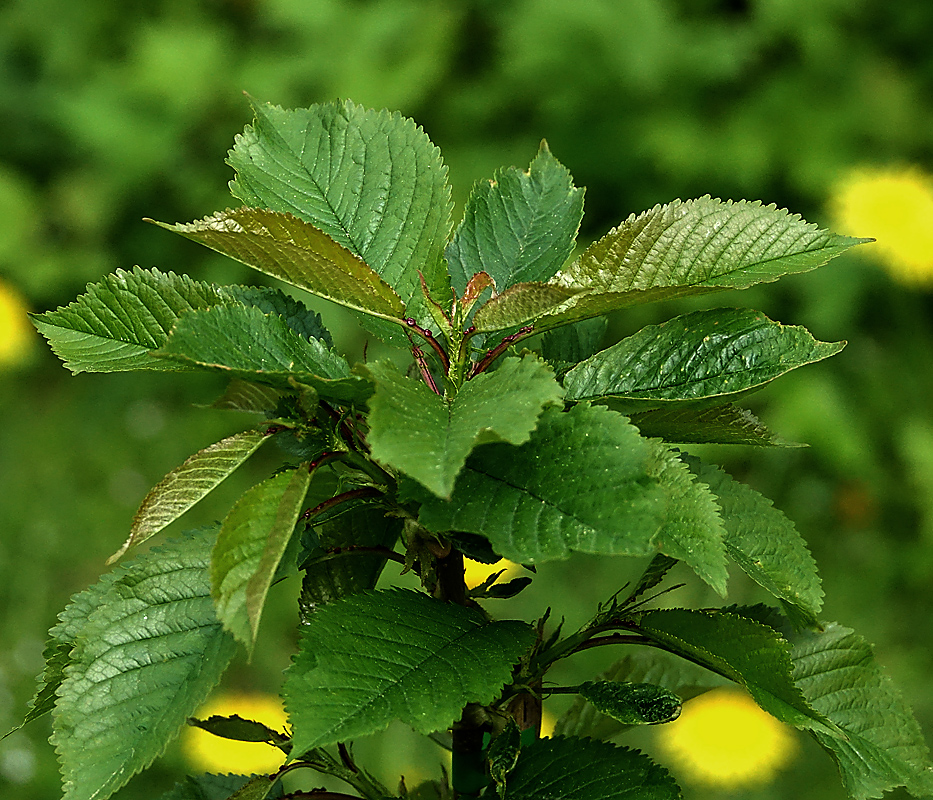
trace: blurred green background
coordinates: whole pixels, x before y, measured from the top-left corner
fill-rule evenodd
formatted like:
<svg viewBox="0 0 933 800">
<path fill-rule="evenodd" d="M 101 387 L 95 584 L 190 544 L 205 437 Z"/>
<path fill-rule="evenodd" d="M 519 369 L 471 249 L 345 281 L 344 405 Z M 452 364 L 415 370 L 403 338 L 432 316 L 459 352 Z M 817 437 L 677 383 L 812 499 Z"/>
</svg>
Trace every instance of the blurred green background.
<svg viewBox="0 0 933 800">
<path fill-rule="evenodd" d="M 0 290 L 38 312 L 66 303 L 106 272 L 139 264 L 220 282 L 257 281 L 246 269 L 141 221 L 144 216 L 173 222 L 193 219 L 231 205 L 223 156 L 251 115 L 242 92 L 288 107 L 341 98 L 400 111 L 420 122 L 445 156 L 459 209 L 472 183 L 504 165 L 527 165 L 542 137 L 587 191 L 583 242 L 598 236 L 629 214 L 660 202 L 703 195 L 771 201 L 827 225 L 833 187 L 859 167 L 910 167 L 933 172 L 933 2 L 920 0 L 506 0 L 440 3 L 429 0 L 124 0 L 6 0 L 0 10 Z M 811 444 L 806 450 L 721 449 L 707 454 L 774 500 L 799 526 L 823 571 L 827 617 L 852 626 L 876 644 L 878 657 L 908 696 L 929 738 L 933 729 L 933 293 L 896 282 L 870 252 L 841 258 L 815 273 L 715 299 L 715 305 L 751 305 L 786 323 L 804 324 L 821 340 L 850 340 L 842 355 L 783 379 L 752 400 L 753 409 L 784 438 Z M 0 369 L 0 730 L 17 724 L 33 689 L 47 630 L 70 595 L 97 578 L 106 557 L 122 543 L 135 509 L 149 487 L 192 452 L 248 424 L 238 416 L 204 409 L 224 388 L 215 376 L 127 375 L 71 376 L 33 334 Z M 530 617 L 552 603 L 573 622 L 581 621 L 635 569 L 625 561 L 580 560 L 544 568 L 521 604 Z M 9 800 L 46 800 L 61 792 L 46 719 L 10 736 L 0 747 L 0 796 Z M 687 797 L 843 798 L 833 765 L 817 748 L 804 744 L 800 757 L 773 785 L 742 792 L 688 790 Z M 231 672 L 229 686 L 276 691 L 296 638 L 285 586 L 267 620 L 254 664 Z M 270 454 L 221 489 L 185 523 L 220 518 L 235 497 L 275 462 Z M 134 780 L 118 797 L 156 797 L 184 767 L 178 746 L 143 778 Z M 612 319 L 615 337 L 693 307 L 696 303 L 643 308 Z M 339 339 L 357 358 L 362 339 L 339 313 L 325 309 Z M 730 601 L 762 599 L 738 578 Z M 699 587 L 682 599 L 715 604 Z M 437 771 L 429 754 L 417 770 Z"/>
</svg>

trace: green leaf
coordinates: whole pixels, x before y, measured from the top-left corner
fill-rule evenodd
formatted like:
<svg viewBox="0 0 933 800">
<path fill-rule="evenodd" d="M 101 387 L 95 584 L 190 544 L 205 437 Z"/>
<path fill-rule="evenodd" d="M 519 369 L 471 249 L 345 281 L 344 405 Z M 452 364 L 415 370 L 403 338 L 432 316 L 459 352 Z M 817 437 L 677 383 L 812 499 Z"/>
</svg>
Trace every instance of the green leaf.
<svg viewBox="0 0 933 800">
<path fill-rule="evenodd" d="M 170 225 L 165 223 L 156 224 L 200 243 L 273 277 L 349 308 L 386 319 L 399 322 L 405 315 L 405 305 L 392 288 L 371 268 L 356 255 L 313 226 L 294 216 L 264 209 L 243 207 L 235 210 L 227 210 L 191 223 Z"/>
<path fill-rule="evenodd" d="M 351 376 L 345 360 L 316 339 L 306 340 L 290 329 L 282 317 L 262 313 L 261 309 L 241 306 L 229 306 L 188 313 L 177 322 L 164 346 L 154 352 L 159 358 L 226 374 L 232 377 L 261 382 L 283 389 L 295 388 L 296 383 L 305 384 L 315 389 L 322 398 L 346 404 L 361 402 L 371 394 L 370 382 L 358 376 Z"/>
<path fill-rule="evenodd" d="M 808 704 L 793 678 L 789 644 L 778 632 L 766 625 L 731 611 L 707 611 L 680 609 L 667 609 L 648 612 L 642 615 L 638 624 L 639 631 L 669 650 L 743 685 L 759 705 L 778 719 L 799 728 L 821 731 L 830 736 L 839 736 L 836 726 Z"/>
<path fill-rule="evenodd" d="M 933 795 L 933 765 L 920 728 L 908 706 L 874 659 L 871 645 L 851 630 L 835 623 L 828 623 L 821 632 L 807 632 L 794 635 L 792 654 L 794 679 L 813 708 L 833 721 L 845 733 L 845 738 L 828 735 L 818 730 L 812 732 L 817 741 L 827 750 L 836 762 L 848 794 L 856 800 L 881 797 L 884 792 L 903 785 L 916 797 Z"/>
<path fill-rule="evenodd" d="M 91 613 L 98 608 L 113 582 L 122 572 L 118 570 L 102 576 L 97 583 L 72 596 L 67 606 L 58 616 L 58 623 L 49 630 L 49 639 L 43 651 L 44 671 L 38 676 L 36 692 L 29 704 L 29 709 L 22 723 L 5 734 L 3 738 L 53 710 L 59 688 L 65 677 L 65 670 L 71 662 L 71 657 L 79 636 L 84 628 Z"/>
<path fill-rule="evenodd" d="M 290 328 L 307 340 L 312 338 L 319 339 L 327 347 L 332 349 L 334 345 L 330 332 L 325 328 L 320 314 L 310 310 L 301 302 L 273 287 L 245 286 L 232 285 L 223 287 L 224 291 L 245 305 L 252 306 L 260 309 L 266 314 L 274 314 L 282 317 Z"/>
<path fill-rule="evenodd" d="M 546 143 L 542 142 L 538 153 L 526 172 L 513 167 L 497 171 L 493 180 L 476 182 L 467 202 L 463 219 L 446 251 L 453 286 L 461 295 L 473 274 L 483 271 L 493 278 L 499 292 L 516 282 L 546 281 L 554 275 L 571 254 L 583 212 L 583 190 L 574 187 L 570 173 L 552 155 Z"/>
<path fill-rule="evenodd" d="M 302 631 L 299 651 L 287 672 L 283 693 L 293 729 L 293 753 L 300 754 L 308 750 L 382 730 L 396 718 L 425 734 L 448 727 L 460 714 L 466 703 L 490 703 L 510 676 L 513 666 L 534 640 L 533 629 L 517 621 L 491 621 L 474 609 L 436 601 L 424 594 L 398 589 L 354 595 L 319 608 Z"/>
<path fill-rule="evenodd" d="M 260 414 L 266 417 L 272 416 L 278 406 L 283 395 L 281 391 L 271 387 L 240 379 L 235 377 L 231 381 L 223 395 L 211 404 L 210 408 Z"/>
<path fill-rule="evenodd" d="M 305 570 L 299 602 L 302 618 L 306 620 L 319 607 L 346 596 L 374 588 L 386 563 L 386 557 L 359 549 L 377 547 L 391 548 L 395 545 L 402 528 L 402 519 L 387 516 L 383 507 L 362 506 L 352 509 L 335 520 L 316 527 L 318 534 L 318 548 L 299 566 Z"/>
<path fill-rule="evenodd" d="M 730 556 L 749 577 L 775 596 L 799 609 L 812 624 L 822 605 L 823 593 L 817 567 L 805 543 L 791 521 L 764 496 L 733 478 L 716 466 L 704 464 L 697 459 L 690 459 L 688 463 L 696 474 L 716 494 L 726 532 L 725 545 Z"/>
<path fill-rule="evenodd" d="M 187 277 L 137 267 L 131 272 L 120 270 L 87 287 L 87 292 L 69 305 L 33 318 L 35 325 L 48 340 L 52 349 L 72 372 L 109 372 L 141 369 L 164 370 L 180 370 L 188 367 L 152 357 L 149 352 L 162 346 L 180 315 L 193 309 L 205 309 L 215 305 L 232 302 L 219 286 L 194 281 Z"/>
<path fill-rule="evenodd" d="M 686 561 L 721 592 L 725 583 L 725 557 L 717 510 L 712 494 L 689 475 L 685 466 L 664 446 L 641 438 L 625 418 L 607 409 L 579 404 L 567 412 L 546 409 L 529 441 L 520 447 L 496 444 L 480 447 L 469 459 L 456 484 L 450 501 L 424 497 L 419 521 L 431 530 L 465 532 L 485 536 L 498 554 L 518 563 L 533 563 L 568 558 L 571 552 L 641 556 L 661 552 Z"/>
<path fill-rule="evenodd" d="M 774 435 L 750 411 L 730 404 L 701 409 L 680 405 L 671 405 L 665 408 L 632 414 L 630 420 L 647 438 L 660 438 L 667 442 L 683 444 L 735 444 L 764 446 L 797 447 L 802 445 L 787 442 Z"/>
<path fill-rule="evenodd" d="M 721 596 L 725 596 L 728 577 L 726 551 L 724 543 L 725 531 L 715 497 L 706 485 L 696 480 L 678 454 L 658 444 L 659 452 L 657 465 L 651 472 L 659 480 L 667 498 L 665 519 L 654 539 L 654 544 L 661 553 L 686 563 Z"/>
<path fill-rule="evenodd" d="M 233 639 L 224 632 L 215 615 L 209 591 L 208 566 L 214 531 L 205 528 L 150 550 L 119 569 L 81 631 L 55 707 L 53 740 L 62 766 L 65 800 L 104 800 L 159 756 L 216 684 L 234 653 Z"/>
<path fill-rule="evenodd" d="M 430 499 L 421 507 L 420 522 L 432 531 L 462 531 L 486 536 L 498 554 L 520 564 L 568 558 L 572 551 L 600 554 L 645 555 L 656 552 L 653 539 L 665 520 L 666 500 L 664 490 L 652 476 L 658 454 L 655 445 L 641 438 L 625 418 L 607 409 L 577 405 L 568 412 L 546 409 L 528 443 L 519 447 L 503 444 L 487 445 L 477 450 L 467 463 L 455 487 L 451 500 Z"/>
<path fill-rule="evenodd" d="M 286 744 L 290 739 L 285 734 L 278 732 L 259 722 L 242 718 L 237 715 L 226 716 L 214 715 L 206 719 L 189 718 L 188 724 L 216 736 L 236 741 L 263 743 L 274 745 Z"/>
<path fill-rule="evenodd" d="M 211 571 L 211 593 L 215 601 L 218 617 L 226 628 L 251 651 L 256 639 L 259 624 L 266 597 L 286 548 L 294 532 L 311 479 L 311 474 L 305 466 L 295 470 L 283 471 L 248 490 L 236 503 L 223 521 L 212 556 Z"/>
<path fill-rule="evenodd" d="M 783 275 L 807 271 L 820 266 L 847 249 L 866 240 L 834 235 L 782 209 L 755 201 L 724 201 L 707 196 L 693 200 L 673 202 L 630 217 L 587 249 L 573 264 L 555 278 L 557 285 L 616 293 L 668 289 L 665 298 L 720 288 L 745 288 L 757 283 L 773 281 Z"/>
<path fill-rule="evenodd" d="M 671 403 L 688 403 L 701 406 L 721 404 L 761 387 L 790 370 L 837 354 L 845 344 L 817 342 L 804 328 L 775 323 L 759 312 L 746 309 L 714 309 L 689 313 L 659 325 L 652 325 L 583 361 L 565 375 L 563 383 L 569 399 L 576 400 L 611 397 L 613 407 L 623 411 L 662 407 Z"/>
<path fill-rule="evenodd" d="M 367 440 L 374 458 L 413 477 L 436 495 L 448 498 L 469 453 L 479 444 L 499 441 L 519 445 L 527 441 L 544 407 L 561 401 L 563 393 L 550 368 L 534 357 L 505 359 L 496 371 L 482 373 L 464 384 L 452 400 L 437 396 L 422 382 L 404 377 L 390 361 L 367 366 L 376 382 L 376 392 L 370 399 L 369 432 Z"/>
<path fill-rule="evenodd" d="M 596 317 L 549 331 L 541 339 L 541 353 L 546 360 L 556 365 L 568 364 L 573 365 L 588 358 L 599 350 L 608 326 L 608 320 L 604 317 Z"/>
<path fill-rule="evenodd" d="M 230 185 L 232 194 L 246 204 L 295 215 L 319 229 L 340 245 L 359 257 L 395 289 L 411 313 L 422 306 L 418 273 L 422 272 L 433 297 L 444 297 L 448 283 L 442 252 L 449 236 L 451 203 L 446 171 L 439 152 L 419 126 L 395 112 L 367 110 L 348 101 L 315 105 L 308 109 L 284 110 L 273 105 L 253 103 L 255 121 L 237 139 L 227 159 L 238 175 Z"/>
<path fill-rule="evenodd" d="M 509 718 L 504 729 L 490 743 L 487 757 L 489 773 L 501 793 L 505 787 L 505 782 L 508 775 L 517 765 L 521 747 L 521 734 L 514 720 Z"/>
<path fill-rule="evenodd" d="M 632 305 L 745 287 L 816 268 L 863 240 L 834 235 L 778 208 L 748 201 L 723 201 L 706 196 L 691 201 L 676 201 L 631 217 L 592 245 L 568 267 L 545 284 L 533 283 L 515 286 L 478 309 L 474 321 L 480 331 L 521 326 L 533 321 L 538 332 Z"/>
<path fill-rule="evenodd" d="M 193 777 L 187 775 L 183 782 L 177 783 L 173 789 L 161 796 L 158 800 L 227 800 L 250 781 L 249 777 L 241 775 L 208 775 Z M 266 794 L 270 798 L 283 796 L 280 783 L 272 793 Z"/>
<path fill-rule="evenodd" d="M 273 791 L 279 785 L 277 776 L 273 775 L 255 775 L 248 780 L 242 787 L 229 796 L 228 800 L 266 800 L 271 796 Z"/>
<path fill-rule="evenodd" d="M 599 741 L 575 738 L 556 737 L 538 740 L 521 750 L 517 766 L 507 778 L 507 800 L 651 800 L 680 800 L 681 792 L 667 771 L 640 752 Z"/>
<path fill-rule="evenodd" d="M 595 681 L 580 684 L 579 694 L 599 711 L 617 721 L 627 725 L 656 724 L 674 721 L 681 713 L 681 699 L 675 694 L 661 687 L 648 683 Z"/>
<path fill-rule="evenodd" d="M 121 548 L 108 559 L 108 564 L 115 562 L 131 547 L 143 542 L 163 529 L 185 513 L 214 489 L 255 452 L 267 437 L 262 431 L 247 431 L 236 434 L 199 451 L 169 473 L 147 494 L 135 515 L 129 536 Z"/>
<path fill-rule="evenodd" d="M 636 650 L 622 658 L 599 676 L 600 680 L 616 682 L 629 682 L 653 684 L 677 695 L 683 702 L 710 689 L 725 683 L 724 679 L 697 665 L 666 652 L 657 650 Z M 630 727 L 607 716 L 579 696 L 564 715 L 559 718 L 555 726 L 555 734 L 607 740 Z"/>
<path fill-rule="evenodd" d="M 600 315 L 603 311 L 584 315 L 551 325 L 545 325 L 539 320 L 549 314 L 556 316 L 559 311 L 572 308 L 575 300 L 587 294 L 584 290 L 562 287 L 551 283 L 527 282 L 513 285 L 479 307 L 474 314 L 473 323 L 478 332 L 485 333 L 520 327 L 530 322 L 535 322 L 536 329 L 542 330 Z"/>
</svg>

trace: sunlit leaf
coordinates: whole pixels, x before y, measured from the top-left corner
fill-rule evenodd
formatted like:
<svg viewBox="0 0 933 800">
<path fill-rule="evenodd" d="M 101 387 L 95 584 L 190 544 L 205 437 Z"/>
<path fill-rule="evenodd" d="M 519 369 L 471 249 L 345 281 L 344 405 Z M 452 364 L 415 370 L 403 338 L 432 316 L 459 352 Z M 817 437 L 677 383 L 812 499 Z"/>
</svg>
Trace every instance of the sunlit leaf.
<svg viewBox="0 0 933 800">
<path fill-rule="evenodd" d="M 119 559 L 129 548 L 146 540 L 180 517 L 213 490 L 254 453 L 267 437 L 261 431 L 247 431 L 234 435 L 203 449 L 186 460 L 182 465 L 168 473 L 145 497 L 134 518 L 129 537 L 119 550 L 108 559 L 109 564 Z"/>
<path fill-rule="evenodd" d="M 196 222 L 171 225 L 157 222 L 161 226 L 207 246 L 267 274 L 332 301 L 356 310 L 397 321 L 405 316 L 405 306 L 393 289 L 357 255 L 343 247 L 317 228 L 297 217 L 260 208 L 241 208 L 217 213 Z"/>
</svg>

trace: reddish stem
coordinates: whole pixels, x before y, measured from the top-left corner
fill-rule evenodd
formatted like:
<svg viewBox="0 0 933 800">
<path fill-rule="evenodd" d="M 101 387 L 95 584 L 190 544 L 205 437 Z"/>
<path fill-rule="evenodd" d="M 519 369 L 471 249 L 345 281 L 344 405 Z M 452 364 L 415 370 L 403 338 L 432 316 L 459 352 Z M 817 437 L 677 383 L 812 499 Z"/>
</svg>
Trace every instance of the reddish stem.
<svg viewBox="0 0 933 800">
<path fill-rule="evenodd" d="M 534 330 L 534 326 L 525 326 L 515 333 L 505 337 L 502 340 L 495 348 L 489 350 L 480 361 L 475 364 L 470 374 L 471 378 L 481 373 L 497 358 L 509 348 L 514 342 L 531 334 Z"/>
<path fill-rule="evenodd" d="M 449 371 L 450 363 L 448 355 L 444 349 L 436 339 L 430 330 L 420 327 L 413 318 L 410 317 L 405 319 L 406 325 L 412 330 L 416 332 L 424 338 L 437 354 L 444 368 L 445 373 Z"/>
<path fill-rule="evenodd" d="M 302 515 L 302 519 L 309 520 L 322 512 L 340 504 L 351 500 L 360 498 L 382 496 L 382 492 L 372 487 L 365 487 L 359 489 L 348 491 L 328 499 L 319 504 L 313 508 L 305 511 Z"/>
</svg>

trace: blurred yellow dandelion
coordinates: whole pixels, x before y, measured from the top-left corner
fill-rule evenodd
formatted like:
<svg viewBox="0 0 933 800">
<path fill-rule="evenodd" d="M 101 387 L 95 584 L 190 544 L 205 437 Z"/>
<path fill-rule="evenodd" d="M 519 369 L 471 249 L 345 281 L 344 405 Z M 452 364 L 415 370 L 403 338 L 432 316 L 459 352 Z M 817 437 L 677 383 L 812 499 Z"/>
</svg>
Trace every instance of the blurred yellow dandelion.
<svg viewBox="0 0 933 800">
<path fill-rule="evenodd" d="M 863 169 L 854 170 L 836 186 L 831 199 L 831 206 L 835 229 L 848 235 L 876 238 L 877 242 L 867 252 L 875 254 L 895 279 L 905 284 L 933 286 L 933 176 L 914 168 L 888 169 Z"/>
<path fill-rule="evenodd" d="M 486 564 L 468 559 L 464 559 L 465 580 L 468 587 L 473 588 L 481 584 L 491 575 L 499 571 L 504 571 L 499 580 L 509 579 L 521 569 L 520 565 L 504 559 L 492 564 Z"/>
<path fill-rule="evenodd" d="M 759 708 L 747 694 L 733 689 L 724 688 L 710 691 L 684 704 L 682 713 L 676 721 L 659 728 L 659 744 L 668 756 L 680 769 L 685 778 L 699 784 L 720 787 L 739 787 L 767 783 L 794 757 L 798 742 L 789 728 Z"/>
<path fill-rule="evenodd" d="M 33 329 L 28 319 L 26 306 L 24 300 L 14 288 L 5 282 L 0 281 L 0 369 L 4 366 L 18 363 L 25 359 L 33 343 Z"/>
<path fill-rule="evenodd" d="M 198 728 L 190 727 L 184 731 L 181 744 L 184 755 L 191 766 L 199 771 L 222 774 L 226 773 L 249 774 L 271 773 L 279 768 L 285 760 L 285 754 L 277 748 L 261 742 L 240 742 L 219 737 Z M 195 715 L 198 719 L 205 719 L 213 715 L 228 716 L 233 715 L 260 722 L 277 731 L 283 731 L 287 719 L 279 698 L 268 694 L 222 694 L 210 699 Z"/>
</svg>

